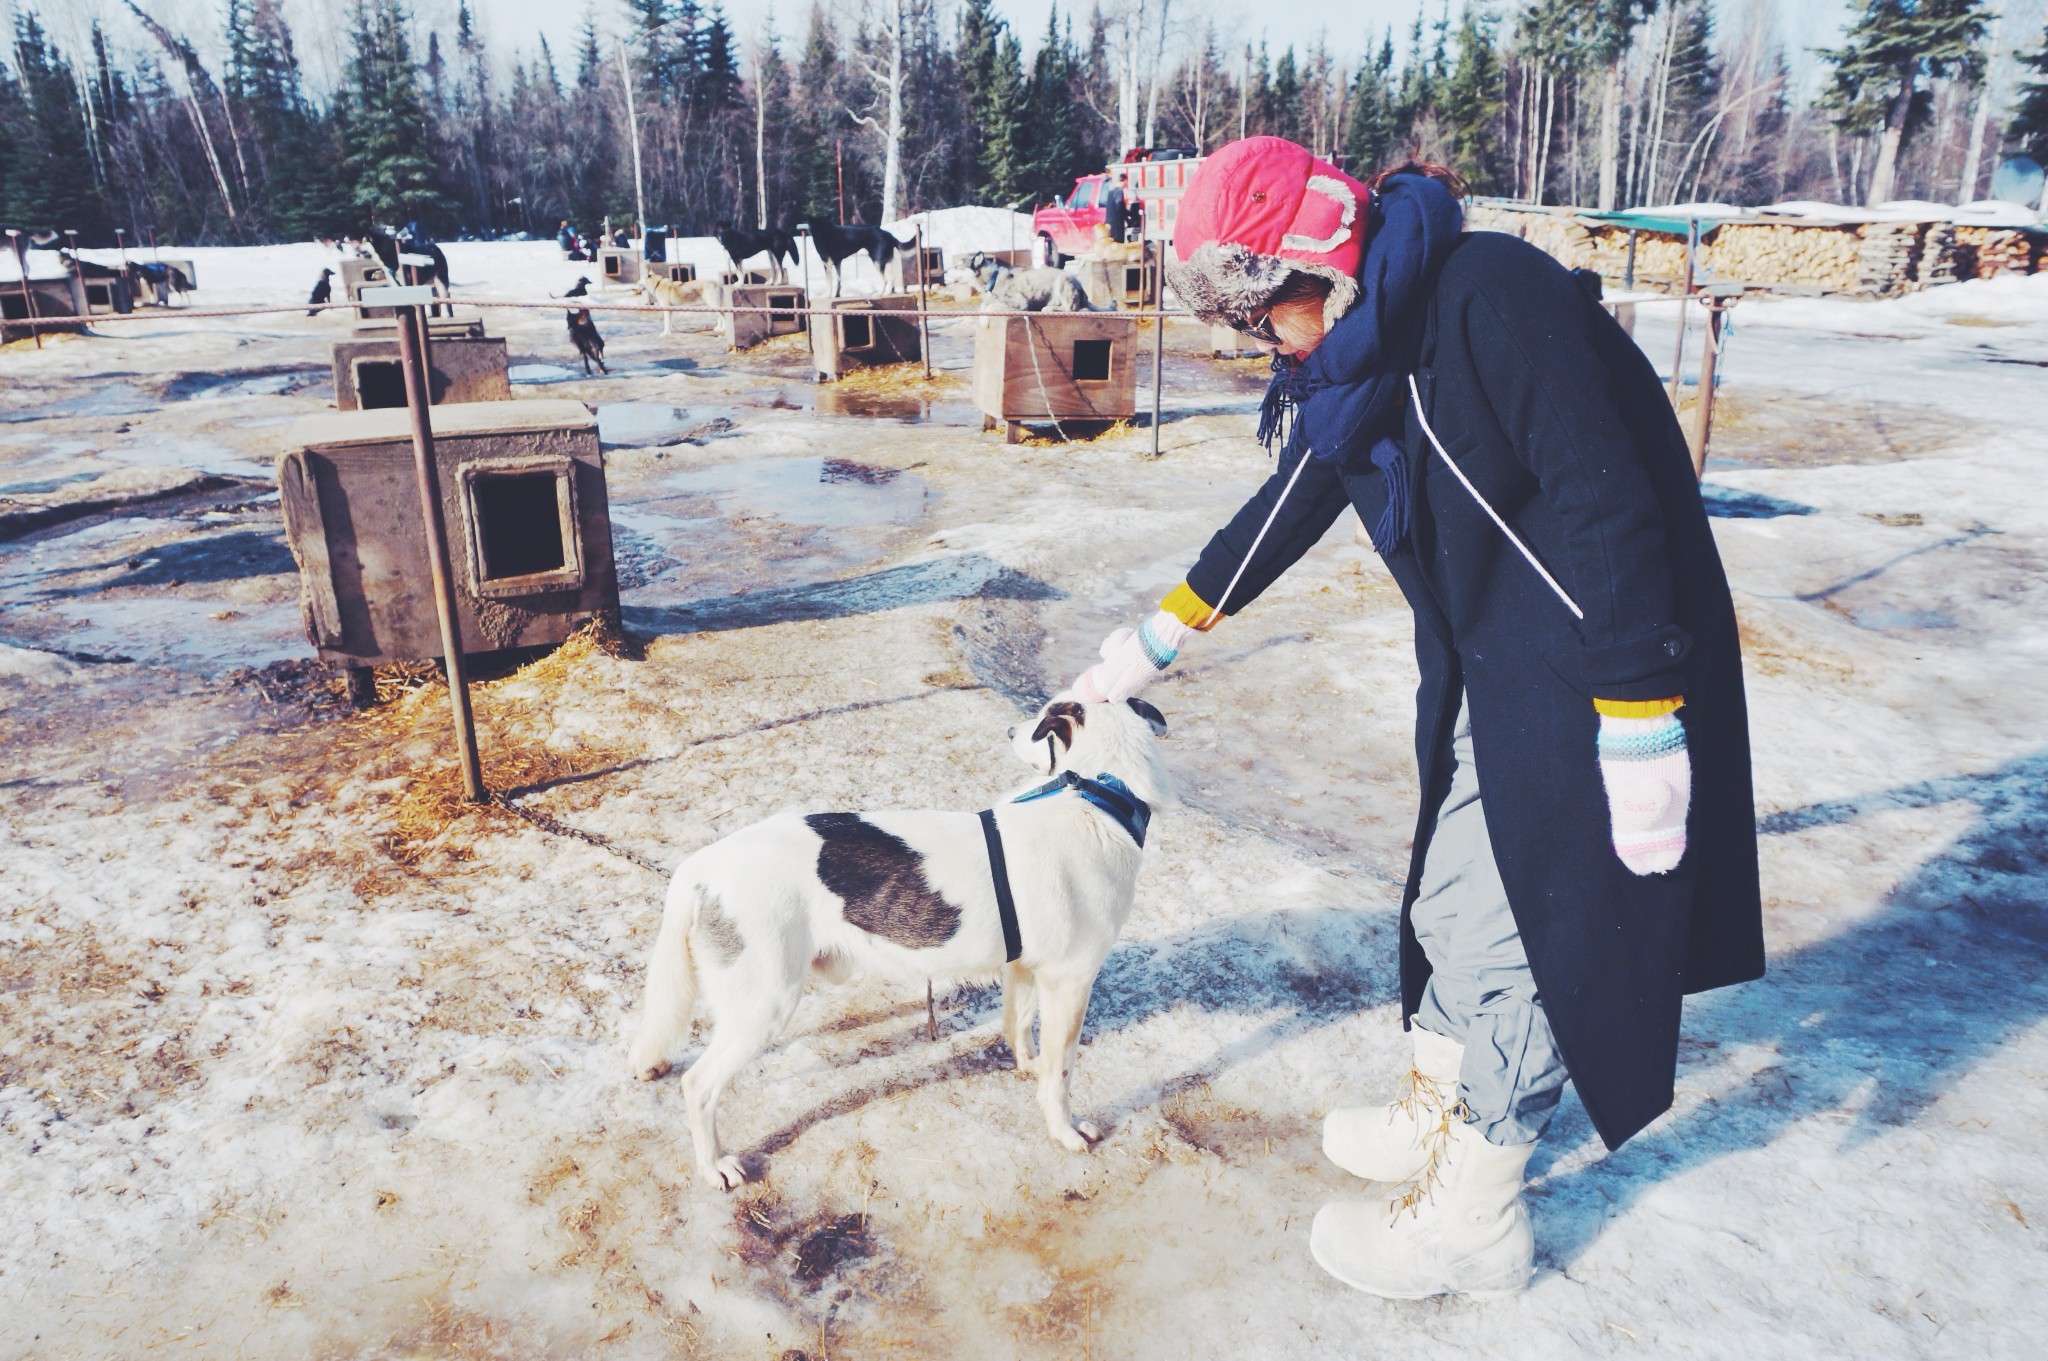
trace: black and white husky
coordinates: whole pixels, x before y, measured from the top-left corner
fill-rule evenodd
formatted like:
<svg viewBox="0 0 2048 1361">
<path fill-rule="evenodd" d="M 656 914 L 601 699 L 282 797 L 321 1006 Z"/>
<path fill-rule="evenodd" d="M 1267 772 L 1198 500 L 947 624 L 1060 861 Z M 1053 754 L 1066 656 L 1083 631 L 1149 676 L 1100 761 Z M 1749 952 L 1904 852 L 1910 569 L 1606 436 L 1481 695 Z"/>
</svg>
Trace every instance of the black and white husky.
<svg viewBox="0 0 2048 1361">
<path fill-rule="evenodd" d="M 706 1047 L 681 1080 L 698 1171 L 713 1186 L 730 1189 L 746 1179 L 741 1163 L 718 1144 L 715 1109 L 726 1084 L 778 1037 L 796 1008 L 809 972 L 838 983 L 865 971 L 911 981 L 999 977 L 1003 987 L 1002 1033 L 1020 1071 L 1036 1072 L 1040 1107 L 1052 1139 L 1074 1152 L 1101 1136 L 1070 1112 L 1069 1078 L 1095 977 L 1131 913 L 1150 807 L 1171 798 L 1155 739 L 1165 736 L 1165 719 L 1147 703 L 1083 704 L 1065 692 L 1042 707 L 1033 724 L 1010 730 L 1015 754 L 1054 779 L 993 808 L 993 835 L 975 812 L 785 813 L 740 830 L 688 857 L 673 876 L 629 1063 L 639 1079 L 663 1077 L 701 997 L 716 1024 Z M 1006 923 L 998 883 L 1005 880 L 1014 908 Z M 1036 1057 L 1030 1037 L 1034 1013 L 1039 1023 Z"/>
</svg>

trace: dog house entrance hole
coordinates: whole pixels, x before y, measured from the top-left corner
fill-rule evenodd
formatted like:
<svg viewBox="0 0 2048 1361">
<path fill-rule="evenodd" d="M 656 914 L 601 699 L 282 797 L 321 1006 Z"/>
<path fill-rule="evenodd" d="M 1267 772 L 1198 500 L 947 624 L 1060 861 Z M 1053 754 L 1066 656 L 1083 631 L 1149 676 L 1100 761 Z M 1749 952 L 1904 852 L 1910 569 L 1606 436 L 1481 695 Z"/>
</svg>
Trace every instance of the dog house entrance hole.
<svg viewBox="0 0 2048 1361">
<path fill-rule="evenodd" d="M 786 292 L 770 292 L 767 297 L 767 305 L 771 310 L 769 314 L 772 322 L 793 323 L 797 320 L 798 295 L 794 291 Z"/>
<path fill-rule="evenodd" d="M 844 315 L 841 320 L 842 332 L 842 349 L 857 350 L 871 348 L 874 342 L 872 321 L 867 315 Z"/>
<path fill-rule="evenodd" d="M 27 300 L 17 293 L 0 293 L 0 318 L 11 320 L 26 320 L 29 314 Z"/>
<path fill-rule="evenodd" d="M 407 402 L 402 363 L 396 360 L 357 360 L 354 365 L 358 407 L 365 410 L 406 407 Z"/>
<path fill-rule="evenodd" d="M 1139 294 L 1144 288 L 1145 281 L 1143 266 L 1127 266 L 1124 271 L 1124 293 L 1129 294 Z"/>
<path fill-rule="evenodd" d="M 115 296 L 115 286 L 112 281 L 88 281 L 85 285 L 88 306 L 112 309 L 116 305 Z"/>
<path fill-rule="evenodd" d="M 616 255 L 607 255 L 603 262 L 603 271 L 607 276 L 616 278 L 621 274 L 623 266 L 623 257 Z"/>
<path fill-rule="evenodd" d="M 566 564 L 557 474 L 545 471 L 477 474 L 472 483 L 473 511 L 485 582 L 560 571 Z"/>
<path fill-rule="evenodd" d="M 1106 381 L 1111 378 L 1111 341 L 1106 339 L 1084 339 L 1073 342 L 1072 379 L 1077 382 Z"/>
</svg>

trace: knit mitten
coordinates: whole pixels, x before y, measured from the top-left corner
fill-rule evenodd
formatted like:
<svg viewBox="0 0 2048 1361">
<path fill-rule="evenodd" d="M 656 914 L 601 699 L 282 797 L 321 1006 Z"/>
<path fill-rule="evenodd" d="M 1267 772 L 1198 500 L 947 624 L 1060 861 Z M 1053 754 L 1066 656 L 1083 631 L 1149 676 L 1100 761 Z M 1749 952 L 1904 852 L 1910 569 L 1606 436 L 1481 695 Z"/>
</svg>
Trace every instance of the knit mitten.
<svg viewBox="0 0 2048 1361">
<path fill-rule="evenodd" d="M 1073 690 L 1086 703 L 1120 703 L 1132 697 L 1175 660 L 1180 647 L 1194 630 L 1166 610 L 1160 610 L 1136 629 L 1122 628 L 1109 635 L 1100 648 L 1101 661 L 1087 670 L 1074 682 Z"/>
<path fill-rule="evenodd" d="M 1680 863 L 1686 847 L 1686 827 L 1690 798 L 1691 772 L 1684 728 L 1674 712 L 1655 717 L 1641 718 L 1600 715 L 1597 751 L 1609 809 L 1612 841 L 1617 855 L 1632 874 L 1645 875 L 1670 871 Z"/>
</svg>

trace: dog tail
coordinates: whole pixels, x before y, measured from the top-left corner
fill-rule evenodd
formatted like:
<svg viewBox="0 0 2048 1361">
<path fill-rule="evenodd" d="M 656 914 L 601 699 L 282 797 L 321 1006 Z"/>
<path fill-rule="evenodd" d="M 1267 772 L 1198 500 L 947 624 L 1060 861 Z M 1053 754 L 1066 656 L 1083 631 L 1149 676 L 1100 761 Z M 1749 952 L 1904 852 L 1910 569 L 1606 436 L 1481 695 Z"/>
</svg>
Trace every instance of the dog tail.
<svg viewBox="0 0 2048 1361">
<path fill-rule="evenodd" d="M 699 978 L 689 941 L 704 897 L 704 888 L 684 871 L 673 881 L 648 973 L 637 1033 L 632 1044 L 629 1062 L 633 1074 L 642 1081 L 656 1078 L 668 1071 L 668 1056 L 688 1033 L 696 1005 Z"/>
</svg>

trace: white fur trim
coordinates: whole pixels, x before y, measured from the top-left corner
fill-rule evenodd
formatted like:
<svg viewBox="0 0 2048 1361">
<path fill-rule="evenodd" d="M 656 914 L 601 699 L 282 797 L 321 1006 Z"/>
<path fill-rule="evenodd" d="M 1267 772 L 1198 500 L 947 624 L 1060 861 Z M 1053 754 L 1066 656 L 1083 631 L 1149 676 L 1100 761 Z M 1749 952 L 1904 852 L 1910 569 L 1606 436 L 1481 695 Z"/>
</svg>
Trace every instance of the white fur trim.
<svg viewBox="0 0 2048 1361">
<path fill-rule="evenodd" d="M 1334 233 L 1327 238 L 1317 239 L 1293 233 L 1284 234 L 1281 241 L 1282 249 L 1322 254 L 1334 250 L 1348 239 L 1357 217 L 1357 200 L 1350 188 L 1341 181 L 1325 175 L 1312 175 L 1307 182 L 1307 190 L 1322 194 L 1341 207 L 1340 221 Z"/>
</svg>

